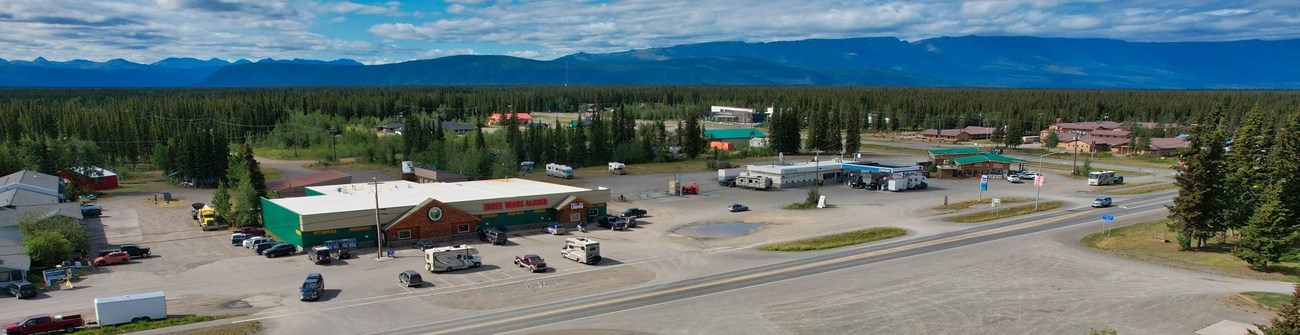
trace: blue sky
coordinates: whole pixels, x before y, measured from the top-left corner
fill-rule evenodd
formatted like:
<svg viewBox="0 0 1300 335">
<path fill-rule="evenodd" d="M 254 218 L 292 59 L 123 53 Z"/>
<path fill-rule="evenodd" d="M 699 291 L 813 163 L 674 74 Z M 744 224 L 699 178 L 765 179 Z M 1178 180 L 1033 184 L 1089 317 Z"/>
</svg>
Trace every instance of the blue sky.
<svg viewBox="0 0 1300 335">
<path fill-rule="evenodd" d="M 856 1 L 818 0 L 789 1 L 775 0 L 607 0 L 599 1 L 495 0 L 344 1 L 223 0 L 0 0 L 0 58 L 28 60 L 40 56 L 53 60 L 87 59 L 98 61 L 120 58 L 147 64 L 168 57 L 222 58 L 227 60 L 272 58 L 353 59 L 372 65 L 461 54 L 507 55 L 546 60 L 577 52 L 596 53 L 714 41 L 764 42 L 813 38 L 890 37 L 912 40 L 943 36 L 981 35 L 1102 38 L 1136 41 L 1209 41 L 1300 38 L 1300 1 L 1134 1 L 998 0 L 948 1 L 902 0 Z"/>
</svg>

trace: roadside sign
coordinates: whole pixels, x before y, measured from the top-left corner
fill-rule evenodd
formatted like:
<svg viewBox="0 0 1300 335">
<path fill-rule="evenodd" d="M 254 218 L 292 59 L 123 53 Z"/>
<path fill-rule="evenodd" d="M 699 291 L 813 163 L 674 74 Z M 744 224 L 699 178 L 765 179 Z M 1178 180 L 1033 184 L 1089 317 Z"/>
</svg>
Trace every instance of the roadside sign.
<svg viewBox="0 0 1300 335">
<path fill-rule="evenodd" d="M 1044 176 L 1040 174 L 1035 177 L 1034 183 L 1035 187 L 1042 187 L 1045 181 L 1045 176 Z"/>
<path fill-rule="evenodd" d="M 1101 218 L 1102 220 L 1107 221 L 1114 221 L 1115 219 L 1116 218 L 1112 215 L 1102 215 Z"/>
<path fill-rule="evenodd" d="M 981 183 L 987 183 L 989 177 L 987 176 L 989 175 L 981 175 L 981 180 L 980 178 Z"/>
<path fill-rule="evenodd" d="M 1001 203 L 1001 199 L 999 198 L 992 198 L 991 204 L 999 204 Z"/>
<path fill-rule="evenodd" d="M 43 273 L 46 285 L 49 286 L 53 285 L 53 283 L 62 282 L 66 277 L 67 273 L 66 269 L 58 268 L 54 269 L 45 270 Z"/>
<path fill-rule="evenodd" d="M 981 191 L 987 191 L 988 189 L 988 185 L 987 181 L 983 181 L 980 183 L 980 187 Z"/>
</svg>

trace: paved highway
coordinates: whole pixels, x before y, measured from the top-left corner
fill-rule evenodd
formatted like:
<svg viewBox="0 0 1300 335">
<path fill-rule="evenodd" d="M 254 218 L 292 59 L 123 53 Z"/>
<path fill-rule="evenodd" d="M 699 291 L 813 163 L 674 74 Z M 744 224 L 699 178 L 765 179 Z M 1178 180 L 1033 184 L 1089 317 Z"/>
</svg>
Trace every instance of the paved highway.
<svg viewBox="0 0 1300 335">
<path fill-rule="evenodd" d="M 1170 202 L 1175 192 L 1162 192 L 1126 199 L 1109 209 L 1073 209 L 1026 217 L 940 234 L 901 241 L 889 242 L 822 253 L 799 259 L 746 269 L 685 280 L 529 306 L 464 318 L 376 332 L 384 334 L 496 334 L 522 330 L 583 318 L 602 316 L 634 308 L 651 306 L 711 294 L 804 277 L 854 267 L 930 253 L 1049 230 L 1099 221 L 1102 213 L 1121 217 L 1154 211 L 1164 211 L 1164 205 Z"/>
</svg>

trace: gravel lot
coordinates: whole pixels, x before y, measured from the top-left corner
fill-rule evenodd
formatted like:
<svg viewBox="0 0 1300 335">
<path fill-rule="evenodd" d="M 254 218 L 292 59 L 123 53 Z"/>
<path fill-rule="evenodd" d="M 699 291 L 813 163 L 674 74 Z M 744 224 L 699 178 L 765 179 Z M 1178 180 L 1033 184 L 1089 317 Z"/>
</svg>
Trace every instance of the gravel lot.
<svg viewBox="0 0 1300 335">
<path fill-rule="evenodd" d="M 909 229 L 904 239 L 965 228 L 970 225 L 941 222 L 930 207 L 980 197 L 977 180 L 930 180 L 929 190 L 894 193 L 851 189 L 839 184 L 819 188 L 833 208 L 802 211 L 781 210 L 784 205 L 805 199 L 806 189 L 758 191 L 718 187 L 713 172 L 682 174 L 683 181 L 697 181 L 704 189 L 699 196 L 676 197 L 663 194 L 672 175 L 632 175 L 576 180 L 581 187 L 609 187 L 615 198 L 624 194 L 630 201 L 610 203 L 611 213 L 635 206 L 651 212 L 631 231 L 594 230 L 581 234 L 601 241 L 605 261 L 594 267 L 559 258 L 558 251 L 565 237 L 533 233 L 515 234 L 507 246 L 478 245 L 486 266 L 468 271 L 423 275 L 428 285 L 416 288 L 398 286 L 395 276 L 404 269 L 423 269 L 420 250 L 399 248 L 395 259 L 375 260 L 375 250 L 361 250 L 359 257 L 325 266 L 313 265 L 302 255 L 270 260 L 229 244 L 227 231 L 202 232 L 189 217 L 189 202 L 207 202 L 212 190 L 180 188 L 168 190 L 181 201 L 155 205 L 152 194 L 114 195 L 102 199 L 105 216 L 87 221 L 94 240 L 102 245 L 135 243 L 153 248 L 154 257 L 91 271 L 75 288 L 49 292 L 16 308 L 0 308 L 0 320 L 15 320 L 32 313 L 90 313 L 93 297 L 161 290 L 167 293 L 170 314 L 248 313 L 265 325 L 268 333 L 367 333 L 463 317 L 512 306 L 537 304 L 640 285 L 653 285 L 797 258 L 804 254 L 758 252 L 752 246 L 884 225 Z M 694 299 L 636 312 L 636 318 L 604 318 L 535 329 L 538 334 L 577 329 L 577 334 L 794 333 L 1071 333 L 1091 325 L 1116 327 L 1123 333 L 1178 332 L 1225 318 L 1256 323 L 1263 317 L 1216 302 L 1232 291 L 1277 290 L 1276 284 L 1191 273 L 1104 256 L 1074 246 L 1072 231 L 1065 235 L 1039 234 L 822 275 L 818 278 L 729 292 L 709 299 Z M 723 222 L 764 223 L 764 227 L 739 238 L 699 240 L 671 233 L 681 226 Z M 1053 176 L 1043 190 L 1042 199 L 1066 201 L 1069 207 L 1085 206 L 1098 193 L 1085 193 L 1085 181 Z M 328 290 L 320 302 L 298 302 L 296 288 L 310 271 L 324 274 Z M 1033 185 L 993 180 L 981 197 L 1034 197 Z M 512 257 L 529 252 L 544 256 L 553 270 L 534 274 L 514 267 Z M 865 157 L 880 162 L 909 162 L 922 157 L 892 154 Z M 315 171 L 292 169 L 293 162 L 276 161 L 284 176 Z M 736 202 L 750 206 L 751 212 L 729 213 L 723 207 Z"/>
</svg>

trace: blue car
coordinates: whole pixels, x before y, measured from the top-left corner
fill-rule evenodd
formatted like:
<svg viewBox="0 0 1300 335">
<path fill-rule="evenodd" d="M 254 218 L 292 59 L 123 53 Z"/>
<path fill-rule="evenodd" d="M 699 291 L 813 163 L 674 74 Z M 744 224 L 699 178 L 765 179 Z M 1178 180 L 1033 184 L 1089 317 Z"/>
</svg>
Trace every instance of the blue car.
<svg viewBox="0 0 1300 335">
<path fill-rule="evenodd" d="M 318 273 L 311 273 L 305 279 L 300 289 L 300 300 L 305 301 L 314 301 L 320 299 L 320 298 L 324 291 L 324 283 L 323 276 Z"/>
</svg>

